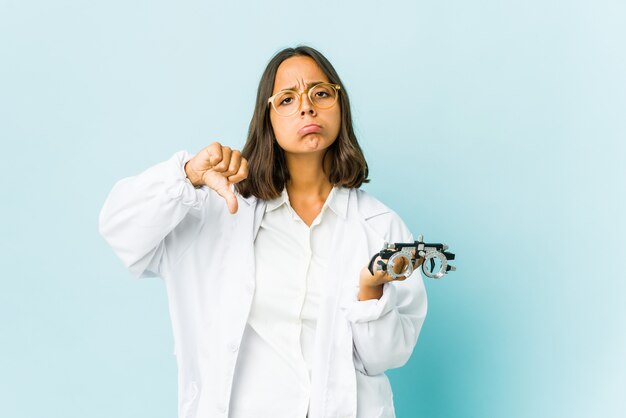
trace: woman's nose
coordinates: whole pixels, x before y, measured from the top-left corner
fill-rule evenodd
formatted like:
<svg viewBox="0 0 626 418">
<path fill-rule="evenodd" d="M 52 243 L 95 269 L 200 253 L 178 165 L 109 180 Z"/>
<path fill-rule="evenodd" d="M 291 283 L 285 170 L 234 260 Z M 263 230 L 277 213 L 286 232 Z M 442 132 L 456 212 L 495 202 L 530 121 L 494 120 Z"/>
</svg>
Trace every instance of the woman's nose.
<svg viewBox="0 0 626 418">
<path fill-rule="evenodd" d="M 301 96 L 301 106 L 300 113 L 301 115 L 305 115 L 307 113 L 314 115 L 316 111 L 314 107 L 309 99 L 308 95 L 304 94 L 302 95 Z"/>
</svg>

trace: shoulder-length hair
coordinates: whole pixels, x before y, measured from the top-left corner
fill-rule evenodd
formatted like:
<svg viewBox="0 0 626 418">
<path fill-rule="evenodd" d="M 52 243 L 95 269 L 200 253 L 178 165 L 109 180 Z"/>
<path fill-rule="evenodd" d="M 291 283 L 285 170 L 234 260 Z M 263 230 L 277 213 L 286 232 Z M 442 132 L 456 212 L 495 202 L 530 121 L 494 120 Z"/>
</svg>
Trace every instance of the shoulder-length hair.
<svg viewBox="0 0 626 418">
<path fill-rule="evenodd" d="M 313 59 L 324 73 L 330 82 L 341 85 L 338 102 L 341 112 L 341 123 L 338 137 L 325 153 L 323 159 L 330 158 L 328 179 L 333 185 L 351 188 L 359 188 L 362 184 L 368 182 L 368 166 L 354 132 L 348 95 L 337 73 L 329 61 L 319 51 L 307 46 L 299 46 L 295 48 L 287 48 L 280 51 L 270 60 L 262 76 L 258 86 L 255 109 L 249 127 L 247 139 L 241 154 L 248 162 L 248 177 L 235 185 L 239 194 L 246 198 L 252 195 L 264 200 L 270 200 L 279 196 L 290 178 L 283 150 L 276 141 L 270 119 L 270 105 L 267 100 L 272 95 L 278 66 L 287 59 L 296 56 L 307 56 Z"/>
</svg>

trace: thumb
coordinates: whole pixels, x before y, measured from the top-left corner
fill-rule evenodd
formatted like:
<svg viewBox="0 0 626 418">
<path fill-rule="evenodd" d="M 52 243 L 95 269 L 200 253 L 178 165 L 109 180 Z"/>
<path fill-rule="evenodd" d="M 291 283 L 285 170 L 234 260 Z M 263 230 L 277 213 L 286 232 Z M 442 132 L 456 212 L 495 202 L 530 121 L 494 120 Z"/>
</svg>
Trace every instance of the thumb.
<svg viewBox="0 0 626 418">
<path fill-rule="evenodd" d="M 237 199 L 231 188 L 230 182 L 227 186 L 215 191 L 225 199 L 228 209 L 231 214 L 235 214 L 238 209 L 238 203 Z"/>
</svg>

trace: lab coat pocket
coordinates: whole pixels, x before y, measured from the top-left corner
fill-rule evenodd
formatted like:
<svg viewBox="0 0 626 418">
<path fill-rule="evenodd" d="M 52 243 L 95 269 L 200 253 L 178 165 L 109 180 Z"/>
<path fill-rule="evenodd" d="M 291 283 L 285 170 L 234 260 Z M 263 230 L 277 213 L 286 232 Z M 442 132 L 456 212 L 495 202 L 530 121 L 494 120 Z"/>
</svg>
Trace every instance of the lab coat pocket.
<svg viewBox="0 0 626 418">
<path fill-rule="evenodd" d="M 197 400 L 199 392 L 197 383 L 195 381 L 191 381 L 183 391 L 183 396 L 181 400 L 180 418 L 189 418 L 193 416 L 196 408 Z"/>
</svg>

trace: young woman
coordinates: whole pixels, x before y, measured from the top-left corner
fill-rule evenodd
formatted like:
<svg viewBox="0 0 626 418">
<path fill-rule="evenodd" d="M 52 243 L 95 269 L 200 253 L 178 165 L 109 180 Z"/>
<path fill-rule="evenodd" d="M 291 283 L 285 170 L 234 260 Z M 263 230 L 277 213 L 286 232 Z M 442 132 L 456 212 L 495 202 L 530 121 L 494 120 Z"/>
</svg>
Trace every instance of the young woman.
<svg viewBox="0 0 626 418">
<path fill-rule="evenodd" d="M 260 82 L 246 145 L 241 152 L 215 142 L 192 156 L 184 151 L 134 177 L 123 179 L 114 186 L 100 214 L 100 232 L 136 277 L 162 276 L 167 288 L 179 374 L 179 417 L 284 418 L 374 418 L 395 416 L 390 385 L 384 371 L 405 365 L 413 350 L 426 314 L 426 296 L 419 268 L 406 280 L 395 279 L 383 272 L 370 273 L 367 266 L 372 255 L 380 250 L 384 242 L 413 242 L 412 235 L 397 214 L 359 188 L 367 180 L 368 167 L 354 133 L 346 90 L 330 62 L 318 51 L 304 46 L 282 50 L 270 60 Z"/>
</svg>

